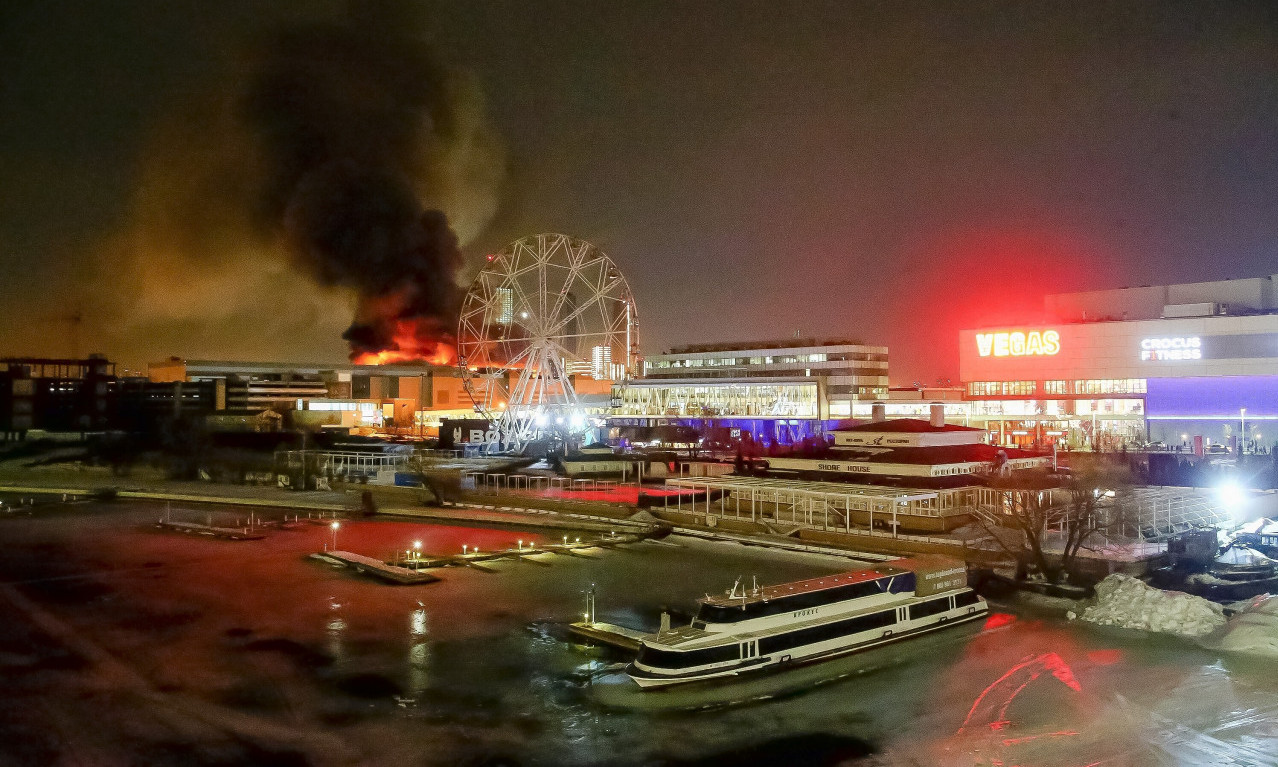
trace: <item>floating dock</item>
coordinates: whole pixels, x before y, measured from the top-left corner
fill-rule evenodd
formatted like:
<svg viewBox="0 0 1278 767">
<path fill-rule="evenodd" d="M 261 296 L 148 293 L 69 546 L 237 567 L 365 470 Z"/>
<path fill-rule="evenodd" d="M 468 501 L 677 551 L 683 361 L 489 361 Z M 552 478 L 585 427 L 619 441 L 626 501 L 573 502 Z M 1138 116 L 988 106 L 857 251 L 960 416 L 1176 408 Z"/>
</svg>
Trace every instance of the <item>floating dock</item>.
<svg viewBox="0 0 1278 767">
<path fill-rule="evenodd" d="M 164 529 L 191 534 L 198 534 L 233 540 L 258 540 L 264 538 L 263 534 L 256 532 L 251 528 L 229 528 L 195 523 L 159 521 L 157 527 Z"/>
<path fill-rule="evenodd" d="M 432 574 L 408 568 L 388 564 L 377 559 L 349 552 L 335 550 L 314 554 L 313 557 L 339 563 L 353 568 L 360 573 L 366 573 L 380 579 L 399 584 L 423 584 L 441 580 Z"/>
<path fill-rule="evenodd" d="M 573 635 L 591 641 L 632 652 L 638 652 L 640 641 L 652 634 L 604 622 L 589 622 L 581 621 L 569 625 L 569 630 Z"/>
</svg>

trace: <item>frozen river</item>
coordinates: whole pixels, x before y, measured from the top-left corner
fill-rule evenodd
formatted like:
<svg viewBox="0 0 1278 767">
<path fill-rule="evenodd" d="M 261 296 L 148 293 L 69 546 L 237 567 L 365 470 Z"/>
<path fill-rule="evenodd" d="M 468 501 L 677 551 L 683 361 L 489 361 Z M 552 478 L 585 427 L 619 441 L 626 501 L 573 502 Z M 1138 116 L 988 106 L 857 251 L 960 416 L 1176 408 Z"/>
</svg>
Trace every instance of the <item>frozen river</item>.
<svg viewBox="0 0 1278 767">
<path fill-rule="evenodd" d="M 567 642 L 562 626 L 581 615 L 584 591 L 597 584 L 599 620 L 652 628 L 663 606 L 686 613 L 702 593 L 728 588 L 738 576 L 774 583 L 850 568 L 845 560 L 795 555 L 681 538 L 592 553 L 593 558 L 554 556 L 545 565 L 494 562 L 495 572 L 451 568 L 434 585 L 389 587 L 305 558 L 332 537 L 327 526 L 272 532 L 264 540 L 235 542 L 161 532 L 150 525 L 163 511 L 157 506 L 87 504 L 0 519 L 0 674 L 7 686 L 0 714 L 0 764 L 123 764 L 682 765 L 825 764 L 906 765 L 1278 765 L 1278 667 L 1214 655 L 1177 640 L 1113 633 L 1043 615 L 996 610 L 986 622 L 892 647 L 725 686 L 642 693 L 615 670 L 621 656 Z M 543 537 L 535 532 L 378 521 L 345 521 L 338 533 L 339 548 L 379 557 L 421 541 L 425 554 L 453 554 L 465 546 L 489 550 Z M 211 521 L 230 524 L 246 514 L 227 510 Z M 206 521 L 205 513 L 177 510 L 191 521 Z"/>
</svg>

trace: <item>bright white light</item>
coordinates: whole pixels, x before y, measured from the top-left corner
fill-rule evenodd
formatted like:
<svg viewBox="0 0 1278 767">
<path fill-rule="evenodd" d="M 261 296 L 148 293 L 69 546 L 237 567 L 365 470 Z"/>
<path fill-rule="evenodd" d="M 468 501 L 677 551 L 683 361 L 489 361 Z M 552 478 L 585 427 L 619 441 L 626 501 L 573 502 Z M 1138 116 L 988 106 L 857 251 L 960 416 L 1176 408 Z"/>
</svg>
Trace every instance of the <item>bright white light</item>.
<svg viewBox="0 0 1278 767">
<path fill-rule="evenodd" d="M 331 523 L 331 527 L 334 531 L 340 528 L 340 523 L 336 521 L 335 521 Z"/>
<path fill-rule="evenodd" d="M 1235 511 L 1246 503 L 1246 495 L 1243 489 L 1235 483 L 1228 483 L 1220 486 L 1217 490 L 1218 496 L 1223 505 L 1228 506 L 1230 511 Z"/>
<path fill-rule="evenodd" d="M 544 426 L 548 423 L 548 418 L 547 414 L 543 412 L 538 412 L 535 417 L 535 421 L 538 426 Z"/>
<path fill-rule="evenodd" d="M 571 416 L 570 422 L 573 429 L 578 430 L 583 429 L 585 425 L 585 418 L 580 412 L 574 412 Z"/>
</svg>

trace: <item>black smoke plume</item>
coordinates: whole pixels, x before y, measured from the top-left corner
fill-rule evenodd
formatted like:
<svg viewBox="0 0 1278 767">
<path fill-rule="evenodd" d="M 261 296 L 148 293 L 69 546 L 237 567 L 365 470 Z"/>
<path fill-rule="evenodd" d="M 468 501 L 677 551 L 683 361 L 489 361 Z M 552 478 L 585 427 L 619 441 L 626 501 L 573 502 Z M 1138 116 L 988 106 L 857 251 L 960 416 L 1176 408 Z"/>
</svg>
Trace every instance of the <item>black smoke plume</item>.
<svg viewBox="0 0 1278 767">
<path fill-rule="evenodd" d="M 442 211 L 424 208 L 422 200 L 449 180 L 434 167 L 441 149 L 459 140 L 456 85 L 421 40 L 404 32 L 412 27 L 382 5 L 379 14 L 351 14 L 345 23 L 315 24 L 284 29 L 265 36 L 250 55 L 248 83 L 239 105 L 240 115 L 257 142 L 263 176 L 252 217 L 266 230 L 280 228 L 296 264 L 322 284 L 353 289 L 358 299 L 354 321 L 344 335 L 355 355 L 413 345 L 409 335 L 445 336 L 453 325 L 460 295 L 456 280 L 463 261 L 457 239 Z"/>
</svg>

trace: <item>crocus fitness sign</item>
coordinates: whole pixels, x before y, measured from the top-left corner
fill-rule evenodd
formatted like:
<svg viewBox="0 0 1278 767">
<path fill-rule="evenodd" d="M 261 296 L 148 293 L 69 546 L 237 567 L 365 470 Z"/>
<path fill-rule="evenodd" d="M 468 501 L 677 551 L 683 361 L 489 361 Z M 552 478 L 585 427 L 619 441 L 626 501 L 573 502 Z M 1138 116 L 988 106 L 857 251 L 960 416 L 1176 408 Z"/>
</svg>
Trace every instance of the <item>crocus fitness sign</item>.
<svg viewBox="0 0 1278 767">
<path fill-rule="evenodd" d="M 1179 337 L 1147 338 L 1140 341 L 1140 359 L 1144 361 L 1197 360 L 1202 359 L 1201 337 Z"/>
<path fill-rule="evenodd" d="M 1056 331 L 1051 329 L 1039 331 L 1011 331 L 976 334 L 976 343 L 979 356 L 988 357 L 1050 356 L 1060 352 L 1060 334 Z"/>
</svg>

